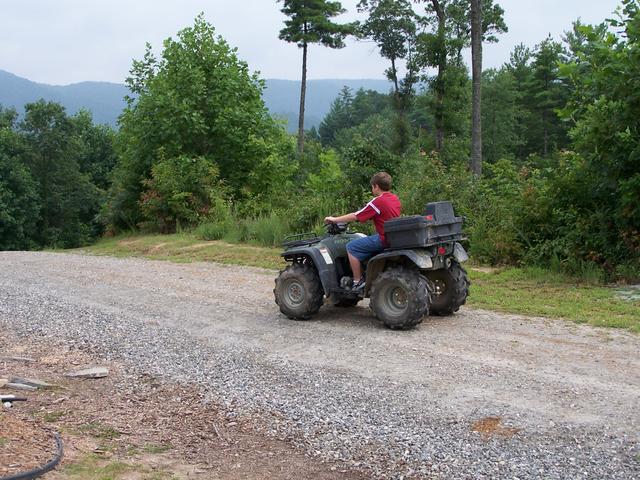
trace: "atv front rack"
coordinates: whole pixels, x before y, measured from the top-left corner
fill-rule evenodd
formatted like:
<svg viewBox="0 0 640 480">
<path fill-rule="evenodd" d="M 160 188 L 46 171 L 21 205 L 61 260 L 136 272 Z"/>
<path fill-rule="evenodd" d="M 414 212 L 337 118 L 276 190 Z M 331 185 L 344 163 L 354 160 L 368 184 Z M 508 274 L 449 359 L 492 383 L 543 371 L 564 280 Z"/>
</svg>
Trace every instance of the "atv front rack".
<svg viewBox="0 0 640 480">
<path fill-rule="evenodd" d="M 310 245 L 317 243 L 321 240 L 315 233 L 311 232 L 306 232 L 308 233 L 303 233 L 290 235 L 286 236 L 282 243 L 282 247 L 289 248 Z"/>
</svg>

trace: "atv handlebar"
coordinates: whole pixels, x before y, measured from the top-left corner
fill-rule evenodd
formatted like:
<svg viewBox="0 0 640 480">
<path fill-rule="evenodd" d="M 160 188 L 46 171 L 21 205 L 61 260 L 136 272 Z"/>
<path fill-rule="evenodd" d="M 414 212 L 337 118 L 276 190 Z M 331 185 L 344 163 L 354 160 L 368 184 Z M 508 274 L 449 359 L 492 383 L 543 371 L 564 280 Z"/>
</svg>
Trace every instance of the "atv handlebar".
<svg viewBox="0 0 640 480">
<path fill-rule="evenodd" d="M 328 234 L 331 235 L 336 235 L 345 232 L 347 229 L 348 225 L 349 224 L 345 223 L 340 222 L 342 223 L 327 223 L 325 226 Z"/>
</svg>

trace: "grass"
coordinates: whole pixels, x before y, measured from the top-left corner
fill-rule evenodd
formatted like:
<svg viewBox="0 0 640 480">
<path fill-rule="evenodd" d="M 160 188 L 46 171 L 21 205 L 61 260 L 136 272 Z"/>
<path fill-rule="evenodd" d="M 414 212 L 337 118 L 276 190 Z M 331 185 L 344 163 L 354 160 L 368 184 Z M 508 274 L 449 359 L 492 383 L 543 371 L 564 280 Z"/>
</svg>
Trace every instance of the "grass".
<svg viewBox="0 0 640 480">
<path fill-rule="evenodd" d="M 87 454 L 79 460 L 68 465 L 61 470 L 65 478 L 88 480 L 111 480 L 120 478 L 124 475 L 137 471 L 137 467 L 123 462 L 115 461 L 104 461 L 99 456 L 92 454 Z"/>
<path fill-rule="evenodd" d="M 528 268 L 530 269 L 506 269 L 488 273 L 470 270 L 472 284 L 469 304 L 475 307 L 508 313 L 568 319 L 577 323 L 582 323 L 594 326 L 621 328 L 640 333 L 640 301 L 630 301 L 617 298 L 613 288 L 580 282 L 572 278 L 545 270 Z"/>
<path fill-rule="evenodd" d="M 94 437 L 107 440 L 112 440 L 117 438 L 121 435 L 118 431 L 111 427 L 103 424 L 99 422 L 92 422 L 81 425 L 77 428 L 81 433 L 85 433 L 89 434 Z"/>
<path fill-rule="evenodd" d="M 145 444 L 142 450 L 144 453 L 153 454 L 159 454 L 164 453 L 170 450 L 171 446 L 167 444 Z"/>
<path fill-rule="evenodd" d="M 41 415 L 44 421 L 49 423 L 53 422 L 57 422 L 59 420 L 63 417 L 64 417 L 65 413 L 61 411 L 57 411 L 59 412 L 45 412 Z"/>
<path fill-rule="evenodd" d="M 140 465 L 135 465 L 115 460 L 107 461 L 94 454 L 88 454 L 75 461 L 65 466 L 61 471 L 62 478 L 68 479 L 89 480 L 111 480 L 137 478 L 143 480 L 171 480 L 177 478 L 170 473 L 162 470 L 156 470 L 154 471 Z"/>
<path fill-rule="evenodd" d="M 617 298 L 613 288 L 587 283 L 547 270 L 530 268 L 526 269 L 510 268 L 486 272 L 468 268 L 472 283 L 468 306 L 515 314 L 560 318 L 594 326 L 621 328 L 640 333 L 640 300 L 628 301 Z M 253 266 L 276 270 L 283 267 L 284 263 L 280 256 L 281 249 L 230 243 L 223 241 L 204 241 L 189 233 L 171 235 L 131 235 L 105 239 L 82 250 L 91 254 L 121 257 L 140 257 L 177 262 L 211 261 L 219 263 Z"/>
<path fill-rule="evenodd" d="M 128 236 L 104 239 L 93 245 L 82 250 L 95 255 L 106 255 L 118 257 L 140 257 L 158 260 L 164 260 L 181 263 L 188 263 L 196 261 L 212 261 L 217 263 L 246 265 L 274 269 L 282 266 L 279 249 L 242 244 L 235 244 L 222 241 L 203 241 L 191 234 L 182 233 L 171 235 L 148 235 Z"/>
</svg>

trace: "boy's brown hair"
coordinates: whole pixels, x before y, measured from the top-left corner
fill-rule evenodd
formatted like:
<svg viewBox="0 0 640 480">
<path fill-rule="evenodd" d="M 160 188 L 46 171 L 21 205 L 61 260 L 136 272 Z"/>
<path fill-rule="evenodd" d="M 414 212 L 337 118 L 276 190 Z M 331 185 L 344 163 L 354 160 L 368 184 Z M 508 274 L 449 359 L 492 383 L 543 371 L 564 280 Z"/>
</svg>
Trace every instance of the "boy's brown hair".
<svg viewBox="0 0 640 480">
<path fill-rule="evenodd" d="M 392 177 L 388 173 L 384 172 L 378 172 L 372 176 L 370 182 L 371 186 L 377 185 L 382 191 L 389 191 L 391 187 L 392 181 Z"/>
</svg>

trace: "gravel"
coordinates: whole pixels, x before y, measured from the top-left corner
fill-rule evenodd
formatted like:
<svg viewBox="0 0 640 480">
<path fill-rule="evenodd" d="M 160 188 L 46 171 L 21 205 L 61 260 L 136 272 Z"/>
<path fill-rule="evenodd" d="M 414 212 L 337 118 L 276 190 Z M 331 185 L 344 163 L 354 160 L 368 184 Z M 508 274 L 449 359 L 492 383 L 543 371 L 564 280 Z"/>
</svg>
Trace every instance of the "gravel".
<svg viewBox="0 0 640 480">
<path fill-rule="evenodd" d="M 0 327 L 24 336 L 41 337 L 127 364 L 135 371 L 198 386 L 206 390 L 210 401 L 223 406 L 229 418 L 251 418 L 258 429 L 291 441 L 319 459 L 338 459 L 377 478 L 462 478 L 627 479 L 640 478 L 640 338 L 631 334 L 541 319 L 531 319 L 465 308 L 452 318 L 428 319 L 413 331 L 397 332 L 380 328 L 365 304 L 353 309 L 322 308 L 316 320 L 295 323 L 280 315 L 272 299 L 274 271 L 200 263 L 184 265 L 144 260 L 47 253 L 1 252 L 0 263 Z"/>
</svg>

